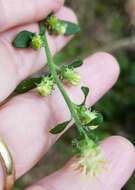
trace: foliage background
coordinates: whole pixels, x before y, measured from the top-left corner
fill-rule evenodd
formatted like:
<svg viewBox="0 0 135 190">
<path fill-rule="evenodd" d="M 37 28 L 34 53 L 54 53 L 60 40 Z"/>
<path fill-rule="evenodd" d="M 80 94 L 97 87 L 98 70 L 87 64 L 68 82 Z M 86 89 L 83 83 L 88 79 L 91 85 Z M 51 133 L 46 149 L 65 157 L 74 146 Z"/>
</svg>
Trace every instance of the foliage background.
<svg viewBox="0 0 135 190">
<path fill-rule="evenodd" d="M 72 58 L 87 55 L 99 50 L 103 51 L 105 50 L 115 55 L 119 62 L 121 68 L 121 72 L 120 77 L 117 83 L 113 89 L 103 98 L 95 105 L 96 109 L 100 111 L 104 114 L 105 121 L 104 126 L 104 130 L 98 131 L 101 139 L 106 136 L 114 134 L 118 134 L 124 136 L 129 139 L 135 144 L 135 130 L 134 126 L 135 120 L 135 1 L 133 0 L 77 0 L 77 2 L 73 0 L 67 0 L 66 4 L 74 9 L 78 16 L 82 30 L 80 35 L 74 38 L 74 40 L 61 52 L 55 57 L 57 63 L 65 61 L 70 61 Z M 16 185 L 16 189 L 22 189 L 29 184 L 45 175 L 49 174 L 60 167 L 70 158 L 71 154 L 69 147 L 70 139 L 74 133 L 74 129 L 70 129 L 68 132 L 68 135 L 62 137 L 57 143 L 50 151 L 46 157 L 28 174 L 18 181 Z M 135 174 L 132 177 L 123 189 L 124 190 L 135 190 Z M 53 160 L 48 158 L 53 157 Z"/>
</svg>

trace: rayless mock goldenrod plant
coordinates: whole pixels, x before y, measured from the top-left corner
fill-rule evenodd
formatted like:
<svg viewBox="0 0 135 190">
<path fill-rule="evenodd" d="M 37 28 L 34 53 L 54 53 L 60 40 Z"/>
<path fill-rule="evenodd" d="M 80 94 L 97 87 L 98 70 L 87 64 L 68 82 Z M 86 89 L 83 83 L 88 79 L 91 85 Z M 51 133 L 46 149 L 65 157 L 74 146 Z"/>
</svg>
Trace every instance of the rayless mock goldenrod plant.
<svg viewBox="0 0 135 190">
<path fill-rule="evenodd" d="M 51 53 L 46 35 L 47 30 L 50 35 L 63 35 L 67 36 L 75 34 L 80 31 L 80 27 L 76 24 L 66 21 L 58 19 L 55 15 L 51 14 L 45 20 L 40 22 L 39 25 L 40 30 L 39 34 L 34 33 L 30 31 L 23 31 L 18 34 L 17 35 L 13 42 L 13 46 L 16 48 L 32 48 L 38 50 L 44 48 L 45 52 L 48 62 L 49 71 L 48 75 L 27 79 L 20 83 L 16 89 L 17 94 L 24 93 L 34 88 L 36 88 L 40 96 L 46 96 L 51 95 L 56 84 L 60 91 L 68 107 L 71 114 L 71 118 L 69 120 L 59 124 L 50 130 L 50 134 L 51 133 L 55 135 L 60 133 L 64 131 L 71 122 L 77 127 L 78 132 L 78 136 L 72 141 L 76 154 L 77 158 L 76 163 L 73 164 L 75 171 L 76 169 L 87 176 L 91 176 L 95 175 L 101 171 L 104 166 L 105 160 L 104 155 L 97 141 L 97 137 L 93 135 L 93 130 L 97 128 L 103 121 L 103 116 L 99 113 L 86 106 L 86 100 L 89 93 L 89 88 L 85 86 L 82 86 L 81 89 L 84 95 L 84 100 L 78 105 L 73 102 L 69 97 L 64 87 L 63 83 L 72 85 L 76 86 L 80 84 L 81 76 L 76 72 L 75 68 L 79 67 L 83 64 L 83 60 L 78 60 L 74 61 L 69 65 L 65 65 L 59 66 L 55 64 L 53 57 Z"/>
</svg>

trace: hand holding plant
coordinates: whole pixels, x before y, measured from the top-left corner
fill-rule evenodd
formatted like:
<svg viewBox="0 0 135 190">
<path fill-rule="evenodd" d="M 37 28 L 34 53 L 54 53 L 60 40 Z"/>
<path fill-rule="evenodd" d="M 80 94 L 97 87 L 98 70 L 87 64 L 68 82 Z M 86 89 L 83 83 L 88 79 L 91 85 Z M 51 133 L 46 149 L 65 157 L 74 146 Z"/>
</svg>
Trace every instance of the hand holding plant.
<svg viewBox="0 0 135 190">
<path fill-rule="evenodd" d="M 9 66 L 4 65 L 2 70 L 3 74 L 2 77 L 8 79 L 3 81 L 2 85 L 4 86 L 1 96 L 1 100 L 10 94 L 20 81 L 39 69 L 43 65 L 47 56 L 49 71 L 48 76 L 43 76 L 25 81 L 16 88 L 16 92 L 25 92 L 36 87 L 36 91 L 28 92 L 25 94 L 19 95 L 11 99 L 9 103 L 5 104 L 1 110 L 0 116 L 1 126 L 1 133 L 6 139 L 11 149 L 16 164 L 17 178 L 30 169 L 55 141 L 58 137 L 57 133 L 61 132 L 73 121 L 78 130 L 78 134 L 73 141 L 74 148 L 78 159 L 72 161 L 65 167 L 56 173 L 39 182 L 34 186 L 28 189 L 48 188 L 53 189 L 69 189 L 69 186 L 76 190 L 81 188 L 88 189 L 101 189 L 100 180 L 104 189 L 112 188 L 113 189 L 120 189 L 124 184 L 133 171 L 134 165 L 134 149 L 132 145 L 124 139 L 120 137 L 113 137 L 109 138 L 103 142 L 100 149 L 99 144 L 92 135 L 93 130 L 101 124 L 103 120 L 102 115 L 92 109 L 89 103 L 93 104 L 113 85 L 117 78 L 118 74 L 118 67 L 114 58 L 108 54 L 100 53 L 94 55 L 84 61 L 76 60 L 70 66 L 64 65 L 59 68 L 55 64 L 52 55 L 52 43 L 57 43 L 57 47 L 61 47 L 63 42 L 65 43 L 69 38 L 62 35 L 68 30 L 68 35 L 70 35 L 69 26 L 73 21 L 73 14 L 68 8 L 62 8 L 56 16 L 62 17 L 60 24 L 56 23 L 58 17 L 50 19 L 45 25 L 40 24 L 40 34 L 37 30 L 38 26 L 32 25 L 10 30 L 0 35 L 2 43 L 0 49 L 3 56 L 1 61 Z M 4 30 L 12 26 L 28 22 L 31 22 L 31 17 L 20 11 L 13 14 L 22 14 L 21 20 L 16 20 L 12 17 L 4 29 L 0 30 Z M 11 43 L 21 31 L 25 31 L 25 35 L 21 34 L 24 39 L 20 44 L 21 48 L 30 48 L 16 50 Z M 52 12 L 49 7 L 55 8 L 51 1 L 46 1 L 40 5 L 46 7 L 45 14 L 40 16 L 39 20 L 43 19 Z M 48 24 L 53 21 L 56 25 L 56 28 Z M 46 29 L 49 30 L 50 36 L 46 38 Z M 93 176 L 98 176 L 98 180 L 93 179 Z M 78 27 L 72 31 L 78 32 Z M 70 20 L 67 24 L 63 20 Z M 18 79 L 15 74 L 17 68 Z M 108 170 L 103 166 L 108 165 Z M 85 180 L 83 176 L 89 176 Z M 29 12 L 30 16 L 35 13 Z M 46 57 L 43 52 L 45 48 Z M 64 84 L 70 86 L 65 88 Z M 84 94 L 83 99 L 79 98 Z M 75 69 L 81 65 L 80 69 Z M 70 111 L 70 116 L 68 113 L 68 108 Z M 1 188 L 3 183 L 1 178 Z M 77 86 L 80 82 L 81 86 Z M 56 112 L 58 108 L 59 113 Z M 122 172 L 118 168 L 120 167 Z M 14 40 L 14 45 L 16 45 Z M 8 51 L 11 53 L 6 53 Z M 108 180 L 106 181 L 107 176 Z"/>
</svg>

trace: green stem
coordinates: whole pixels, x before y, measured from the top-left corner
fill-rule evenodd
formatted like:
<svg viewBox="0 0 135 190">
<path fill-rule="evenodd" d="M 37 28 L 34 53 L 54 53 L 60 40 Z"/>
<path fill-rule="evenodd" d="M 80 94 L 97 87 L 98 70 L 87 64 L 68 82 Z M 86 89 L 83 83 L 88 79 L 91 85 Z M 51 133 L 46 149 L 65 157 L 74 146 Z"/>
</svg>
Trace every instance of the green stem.
<svg viewBox="0 0 135 190">
<path fill-rule="evenodd" d="M 50 51 L 46 35 L 46 33 L 43 37 L 45 52 L 47 57 L 48 63 L 49 68 L 52 75 L 57 85 L 65 100 L 65 102 L 66 102 L 71 114 L 71 115 L 73 118 L 80 133 L 84 135 L 87 139 L 87 137 L 86 133 L 83 128 L 80 120 L 76 111 L 76 108 L 75 108 L 73 103 L 71 101 L 65 90 L 63 85 L 59 79 L 59 77 L 58 77 L 54 61 Z"/>
</svg>

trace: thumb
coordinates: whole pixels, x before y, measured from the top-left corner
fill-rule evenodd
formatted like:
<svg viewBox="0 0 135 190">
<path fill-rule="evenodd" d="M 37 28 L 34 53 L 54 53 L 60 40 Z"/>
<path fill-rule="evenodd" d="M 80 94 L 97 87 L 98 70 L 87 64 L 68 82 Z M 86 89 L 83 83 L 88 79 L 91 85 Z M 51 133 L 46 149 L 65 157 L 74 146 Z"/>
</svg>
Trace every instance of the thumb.
<svg viewBox="0 0 135 190">
<path fill-rule="evenodd" d="M 45 190 L 43 189 L 52 190 L 70 190 L 68 189 L 77 190 L 90 190 L 88 189 L 95 190 L 120 190 L 124 185 L 132 174 L 135 168 L 135 150 L 132 144 L 127 140 L 122 137 L 114 136 L 105 140 L 101 145 L 102 148 L 105 154 L 107 162 L 107 170 L 104 170 L 102 174 L 100 176 L 93 178 L 83 178 L 81 174 L 73 170 L 71 166 L 72 162 L 68 163 L 64 168 L 49 176 L 39 182 L 35 185 L 31 187 L 30 187 L 26 190 Z"/>
</svg>

